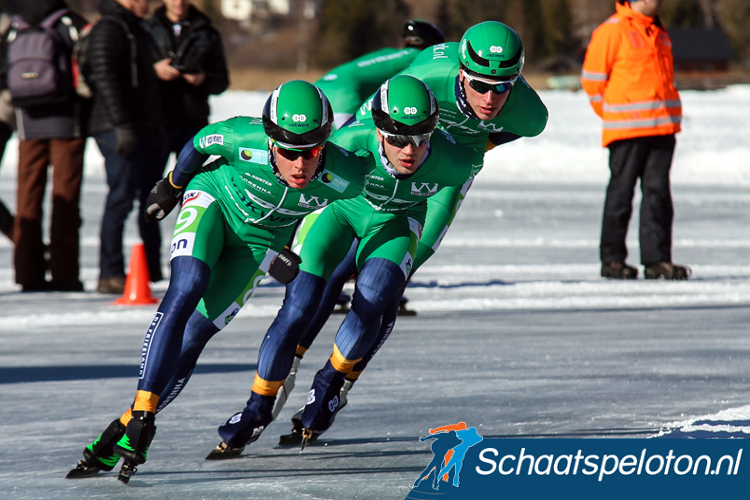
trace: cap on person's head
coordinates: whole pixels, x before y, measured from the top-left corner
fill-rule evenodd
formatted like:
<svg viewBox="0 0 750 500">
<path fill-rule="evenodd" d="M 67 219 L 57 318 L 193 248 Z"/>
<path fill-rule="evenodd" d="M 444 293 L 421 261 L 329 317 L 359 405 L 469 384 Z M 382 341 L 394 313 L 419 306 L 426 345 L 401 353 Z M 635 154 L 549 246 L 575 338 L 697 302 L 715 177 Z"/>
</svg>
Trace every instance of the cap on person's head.
<svg viewBox="0 0 750 500">
<path fill-rule="evenodd" d="M 491 80 L 504 81 L 512 79 L 521 73 L 525 59 L 523 46 L 519 36 L 513 29 L 502 23 L 494 21 L 485 21 L 469 28 L 463 36 L 459 44 L 459 59 L 461 67 L 464 71 L 474 76 Z"/>
<path fill-rule="evenodd" d="M 443 32 L 435 25 L 427 21 L 417 19 L 413 19 L 407 21 L 404 25 L 402 31 L 402 37 L 405 47 L 413 47 L 423 49 L 446 41 Z"/>
</svg>

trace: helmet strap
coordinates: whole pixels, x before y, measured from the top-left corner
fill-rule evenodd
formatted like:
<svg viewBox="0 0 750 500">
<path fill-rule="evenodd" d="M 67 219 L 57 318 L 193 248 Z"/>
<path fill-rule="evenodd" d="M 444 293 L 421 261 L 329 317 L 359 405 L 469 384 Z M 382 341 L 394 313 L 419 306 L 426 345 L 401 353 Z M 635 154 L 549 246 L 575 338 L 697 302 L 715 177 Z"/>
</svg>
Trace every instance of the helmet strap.
<svg viewBox="0 0 750 500">
<path fill-rule="evenodd" d="M 474 112 L 468 102 L 465 89 L 463 84 L 460 78 L 460 73 L 456 76 L 455 87 L 455 92 L 456 102 L 461 113 L 465 116 L 469 118 L 478 120 L 479 119 Z"/>
</svg>

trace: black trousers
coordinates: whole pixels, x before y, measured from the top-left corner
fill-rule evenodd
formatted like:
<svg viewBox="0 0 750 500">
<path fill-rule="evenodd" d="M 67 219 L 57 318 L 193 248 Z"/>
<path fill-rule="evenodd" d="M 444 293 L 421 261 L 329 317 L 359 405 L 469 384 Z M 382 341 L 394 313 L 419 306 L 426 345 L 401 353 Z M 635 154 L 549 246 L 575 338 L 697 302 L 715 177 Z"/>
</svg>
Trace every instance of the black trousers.
<svg viewBox="0 0 750 500">
<path fill-rule="evenodd" d="M 616 141 L 609 145 L 611 178 L 607 188 L 602 225 L 600 252 L 601 261 L 605 263 L 625 261 L 628 254 L 626 246 L 627 231 L 633 208 L 632 204 L 636 182 L 640 179 L 642 198 L 640 210 L 640 229 L 639 234 L 641 263 L 645 265 L 662 261 L 671 262 L 673 210 L 670 183 L 670 170 L 676 142 L 674 135 L 663 135 L 638 138 Z"/>
</svg>

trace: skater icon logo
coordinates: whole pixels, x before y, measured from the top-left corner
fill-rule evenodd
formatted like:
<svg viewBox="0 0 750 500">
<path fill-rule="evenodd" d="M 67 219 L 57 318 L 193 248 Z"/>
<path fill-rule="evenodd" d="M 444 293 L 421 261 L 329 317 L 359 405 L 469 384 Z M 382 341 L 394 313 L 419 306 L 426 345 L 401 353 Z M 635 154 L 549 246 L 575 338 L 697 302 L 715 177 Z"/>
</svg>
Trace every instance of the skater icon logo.
<svg viewBox="0 0 750 500">
<path fill-rule="evenodd" d="M 468 450 L 482 441 L 483 437 L 478 435 L 476 428 L 467 426 L 465 422 L 460 422 L 456 424 L 446 425 L 430 430 L 430 435 L 419 439 L 423 442 L 433 440 L 431 447 L 433 458 L 414 483 L 412 491 L 407 498 L 422 498 L 418 492 L 428 493 L 434 490 L 448 493 L 459 487 L 463 463 Z"/>
</svg>

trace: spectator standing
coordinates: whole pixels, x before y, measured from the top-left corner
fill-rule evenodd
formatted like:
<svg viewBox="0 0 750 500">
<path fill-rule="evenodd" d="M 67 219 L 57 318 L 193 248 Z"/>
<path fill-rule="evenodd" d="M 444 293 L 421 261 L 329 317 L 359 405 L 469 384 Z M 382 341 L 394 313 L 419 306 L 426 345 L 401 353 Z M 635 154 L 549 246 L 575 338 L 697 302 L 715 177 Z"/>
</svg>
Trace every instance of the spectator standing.
<svg viewBox="0 0 750 500">
<path fill-rule="evenodd" d="M 0 92 L 0 161 L 2 160 L 7 143 L 15 129 L 15 114 L 14 109 L 10 101 L 10 95 L 9 90 L 5 89 Z M 12 241 L 13 241 L 14 216 L 3 202 L 0 199 L 0 231 Z M 5 42 L 7 33 L 10 27 L 11 21 L 10 17 L 4 12 L 0 12 L 0 40 L 2 40 L 2 47 L 0 47 L 0 67 L 5 67 L 7 46 Z"/>
<path fill-rule="evenodd" d="M 97 289 L 100 293 L 123 293 L 125 281 L 123 246 L 124 225 L 136 197 L 143 208 L 151 187 L 162 178 L 163 166 L 160 162 L 165 144 L 161 101 L 152 53 L 152 40 L 150 34 L 141 26 L 141 20 L 148 12 L 149 0 L 103 0 L 98 7 L 102 17 L 90 34 L 88 53 L 88 79 L 93 92 L 90 131 L 104 157 L 107 182 L 109 188 L 101 227 L 100 274 Z M 142 210 L 138 210 L 138 227 L 146 252 L 147 262 L 152 282 L 162 279 L 160 260 L 161 236 L 158 224 L 145 222 Z"/>
<path fill-rule="evenodd" d="M 209 96 L 223 93 L 229 85 L 227 64 L 220 34 L 212 25 L 210 19 L 187 0 L 163 0 L 163 4 L 145 24 L 154 41 L 154 57 L 157 61 L 154 68 L 159 79 L 167 136 L 167 149 L 160 163 L 164 166 L 172 152 L 178 155 L 185 143 L 190 140 L 207 124 L 210 112 Z"/>
<path fill-rule="evenodd" d="M 70 80 L 65 87 L 60 83 L 60 96 L 51 102 L 16 105 L 16 120 L 19 139 L 19 154 L 17 184 L 17 211 L 14 228 L 16 246 L 14 256 L 15 278 L 25 292 L 50 290 L 69 291 L 83 291 L 83 285 L 79 279 L 80 213 L 80 193 L 82 180 L 85 139 L 84 125 L 86 112 L 84 100 L 76 94 L 72 82 L 72 76 L 69 71 L 60 75 Z M 49 20 L 56 41 L 54 49 L 65 52 L 61 55 L 69 66 L 74 44 L 80 30 L 88 23 L 81 15 L 69 10 L 64 0 L 38 0 L 21 4 L 21 10 L 8 33 L 8 55 L 12 49 L 11 45 L 24 28 L 22 21 L 33 28 Z M 52 210 L 50 227 L 49 262 L 46 261 L 42 227 L 44 198 L 47 180 L 47 170 L 52 164 Z M 14 63 L 8 58 L 8 82 L 14 102 L 17 98 L 12 81 L 14 73 L 11 67 Z M 46 280 L 47 267 L 51 274 L 51 283 Z"/>
<path fill-rule="evenodd" d="M 671 263 L 673 208 L 670 184 L 670 170 L 676 142 L 675 135 L 681 128 L 681 101 L 674 84 L 674 69 L 670 38 L 659 17 L 664 0 L 617 0 L 616 13 L 594 31 L 583 66 L 582 85 L 594 110 L 603 120 L 603 146 L 609 148 L 611 177 L 607 190 L 603 218 L 600 251 L 602 277 L 618 279 L 636 279 L 639 269 L 627 264 L 626 236 L 631 215 L 635 184 L 640 179 L 642 195 L 640 214 L 640 251 L 646 279 L 687 279 L 690 274 L 689 268 Z"/>
</svg>

